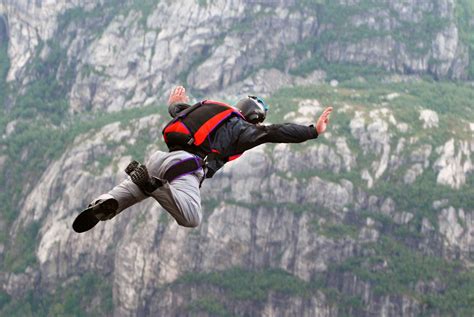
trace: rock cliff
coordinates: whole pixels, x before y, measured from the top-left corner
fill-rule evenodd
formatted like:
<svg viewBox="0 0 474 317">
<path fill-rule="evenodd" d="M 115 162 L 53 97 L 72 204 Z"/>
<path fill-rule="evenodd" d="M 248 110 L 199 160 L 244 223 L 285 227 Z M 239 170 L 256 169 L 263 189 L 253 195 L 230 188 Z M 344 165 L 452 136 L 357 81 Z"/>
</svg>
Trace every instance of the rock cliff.
<svg viewBox="0 0 474 317">
<path fill-rule="evenodd" d="M 457 14 L 461 1 L 251 1 L 52 1 L 1 0 L 0 41 L 7 52 L 8 69 L 2 81 L 6 87 L 4 116 L 0 121 L 2 140 L 0 144 L 1 232 L 0 313 L 7 315 L 56 315 L 79 314 L 127 316 L 245 315 L 286 316 L 367 316 L 468 315 L 472 310 L 474 230 L 473 128 L 472 87 L 469 83 L 437 83 L 421 80 L 417 74 L 447 79 L 469 78 L 469 43 L 464 41 Z M 196 100 L 202 96 L 232 100 L 245 93 L 263 93 L 272 107 L 269 122 L 313 123 L 326 104 L 336 107 L 330 131 L 311 143 L 263 145 L 224 167 L 212 180 L 205 181 L 202 190 L 204 221 L 197 229 L 181 228 L 150 198 L 108 222 L 99 224 L 90 234 L 77 235 L 69 228 L 78 210 L 126 177 L 123 169 L 132 158 L 143 159 L 166 146 L 158 139 L 168 116 L 162 104 L 171 85 L 185 83 Z M 340 67 L 358 71 L 341 74 Z"/>
<path fill-rule="evenodd" d="M 456 15 L 457 3 L 452 0 L 422 1 L 381 1 L 366 0 L 347 2 L 333 2 L 322 5 L 317 2 L 233 1 L 208 1 L 162 2 L 151 0 L 105 1 L 14 1 L 2 0 L 2 14 L 8 25 L 10 69 L 6 80 L 24 84 L 32 79 L 31 64 L 35 59 L 41 63 L 54 49 L 62 52 L 55 62 L 70 69 L 68 76 L 73 76 L 67 91 L 71 112 L 82 112 L 91 108 L 110 111 L 150 104 L 159 100 L 172 84 L 183 81 L 198 95 L 220 92 L 230 86 L 246 80 L 258 81 L 254 74 L 262 68 L 279 68 L 285 72 L 305 74 L 329 62 L 371 65 L 387 70 L 403 73 L 431 74 L 438 78 L 466 79 L 468 75 L 469 45 L 462 40 Z"/>
</svg>

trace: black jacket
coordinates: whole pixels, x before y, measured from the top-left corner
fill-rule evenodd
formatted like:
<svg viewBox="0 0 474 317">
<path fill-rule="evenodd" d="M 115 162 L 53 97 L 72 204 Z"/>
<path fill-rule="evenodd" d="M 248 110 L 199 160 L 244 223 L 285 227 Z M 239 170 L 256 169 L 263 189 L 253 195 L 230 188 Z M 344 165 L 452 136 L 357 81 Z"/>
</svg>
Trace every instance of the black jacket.
<svg viewBox="0 0 474 317">
<path fill-rule="evenodd" d="M 257 125 L 247 122 L 242 118 L 237 116 L 233 116 L 217 128 L 210 136 L 211 148 L 215 149 L 219 152 L 221 157 L 229 157 L 243 153 L 245 151 L 264 143 L 300 143 L 312 139 L 317 138 L 318 134 L 314 125 L 306 126 L 290 123 L 266 125 Z M 227 161 L 218 157 L 212 157 L 208 162 L 208 170 L 206 176 L 208 178 L 212 177 Z M 169 106 L 169 113 L 173 118 L 181 111 L 189 107 L 189 104 L 178 103 Z"/>
</svg>

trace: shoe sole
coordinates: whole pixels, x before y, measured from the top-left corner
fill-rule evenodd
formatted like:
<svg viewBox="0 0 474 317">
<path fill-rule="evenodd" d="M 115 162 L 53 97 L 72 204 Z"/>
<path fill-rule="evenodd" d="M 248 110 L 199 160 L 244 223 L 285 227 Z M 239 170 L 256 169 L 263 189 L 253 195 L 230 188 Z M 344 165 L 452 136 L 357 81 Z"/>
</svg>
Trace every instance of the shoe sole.
<svg viewBox="0 0 474 317">
<path fill-rule="evenodd" d="M 75 219 L 72 225 L 73 230 L 78 233 L 82 233 L 91 230 L 100 220 L 96 216 L 97 214 L 108 215 L 115 213 L 118 208 L 118 203 L 114 198 L 109 198 L 96 205 L 89 207 L 80 213 Z"/>
</svg>

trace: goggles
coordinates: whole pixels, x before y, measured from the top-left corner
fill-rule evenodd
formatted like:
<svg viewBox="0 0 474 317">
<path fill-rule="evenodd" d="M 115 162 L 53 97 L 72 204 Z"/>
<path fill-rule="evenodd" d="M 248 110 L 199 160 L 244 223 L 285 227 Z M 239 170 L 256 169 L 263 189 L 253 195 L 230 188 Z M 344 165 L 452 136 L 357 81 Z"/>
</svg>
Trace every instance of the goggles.
<svg viewBox="0 0 474 317">
<path fill-rule="evenodd" d="M 269 109 L 269 107 L 262 98 L 255 96 L 247 96 L 250 98 L 256 101 L 257 101 L 257 103 L 263 106 L 263 108 L 265 111 L 266 113 Z"/>
</svg>

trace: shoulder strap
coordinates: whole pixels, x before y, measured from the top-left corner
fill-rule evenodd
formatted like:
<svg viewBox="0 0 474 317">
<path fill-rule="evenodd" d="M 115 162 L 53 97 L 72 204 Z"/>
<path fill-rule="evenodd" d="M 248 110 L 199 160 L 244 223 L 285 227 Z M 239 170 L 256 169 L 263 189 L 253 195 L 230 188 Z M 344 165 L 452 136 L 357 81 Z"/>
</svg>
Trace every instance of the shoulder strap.
<svg viewBox="0 0 474 317">
<path fill-rule="evenodd" d="M 221 102 L 209 100 L 200 101 L 200 106 L 193 106 L 194 109 L 190 109 L 190 111 L 183 114 L 181 118 L 193 135 L 195 146 L 201 146 L 206 140 L 209 135 L 223 122 L 233 114 L 239 114 L 238 110 L 227 104 Z M 188 115 L 192 112 L 192 116 Z"/>
<path fill-rule="evenodd" d="M 202 102 L 198 102 L 190 107 L 178 113 L 177 117 L 175 118 L 183 118 L 185 117 L 192 112 L 198 108 L 202 105 Z"/>
<path fill-rule="evenodd" d="M 244 119 L 246 118 L 241 114 L 239 110 L 228 104 L 217 101 L 211 100 L 205 100 L 200 103 L 205 104 L 213 104 L 218 105 L 229 108 L 229 109 L 233 110 L 234 113 Z"/>
</svg>

